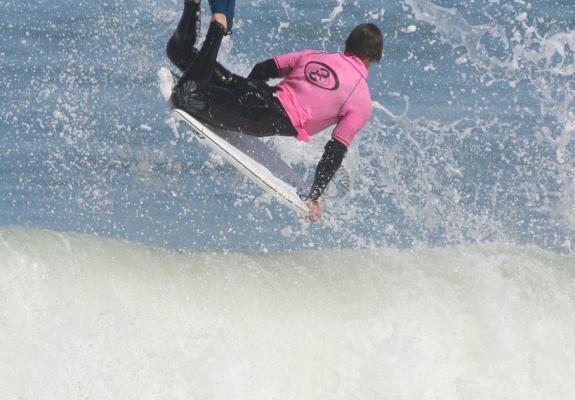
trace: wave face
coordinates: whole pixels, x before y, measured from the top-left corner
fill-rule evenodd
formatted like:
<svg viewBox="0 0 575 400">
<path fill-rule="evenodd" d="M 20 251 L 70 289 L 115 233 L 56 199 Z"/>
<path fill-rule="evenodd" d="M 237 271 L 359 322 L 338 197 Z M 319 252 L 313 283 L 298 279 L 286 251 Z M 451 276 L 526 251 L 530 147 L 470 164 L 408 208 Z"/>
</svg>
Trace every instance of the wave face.
<svg viewBox="0 0 575 400">
<path fill-rule="evenodd" d="M 575 296 L 575 258 L 534 248 L 499 245 L 464 246 L 448 249 L 321 251 L 254 255 L 204 252 L 178 253 L 115 240 L 17 228 L 0 230 L 0 391 L 6 399 L 230 399 L 353 399 L 570 399 L 575 389 Z"/>
<path fill-rule="evenodd" d="M 5 89 L 0 94 L 0 224 L 109 235 L 166 247 L 202 250 L 255 251 L 319 248 L 358 248 L 460 245 L 490 242 L 511 242 L 571 253 L 575 234 L 575 142 L 574 87 L 575 6 L 572 0 L 513 2 L 499 0 L 467 2 L 416 0 L 394 1 L 382 0 L 314 2 L 254 0 L 238 7 L 234 34 L 224 40 L 220 61 L 242 75 L 248 73 L 254 63 L 277 54 L 310 47 L 330 51 L 340 50 L 351 27 L 366 20 L 380 25 L 386 35 L 384 60 L 370 70 L 369 80 L 374 102 L 373 117 L 351 147 L 344 164 L 352 179 L 350 192 L 343 198 L 325 204 L 325 223 L 308 226 L 195 142 L 184 131 L 174 132 L 166 122 L 165 105 L 159 94 L 156 72 L 169 64 L 163 49 L 178 20 L 181 3 L 156 0 L 114 2 L 85 2 L 58 0 L 31 2 L 8 1 L 0 18 L 2 58 L 0 72 Z M 271 141 L 304 178 L 310 181 L 329 135 L 326 131 L 307 145 L 280 138 Z"/>
</svg>

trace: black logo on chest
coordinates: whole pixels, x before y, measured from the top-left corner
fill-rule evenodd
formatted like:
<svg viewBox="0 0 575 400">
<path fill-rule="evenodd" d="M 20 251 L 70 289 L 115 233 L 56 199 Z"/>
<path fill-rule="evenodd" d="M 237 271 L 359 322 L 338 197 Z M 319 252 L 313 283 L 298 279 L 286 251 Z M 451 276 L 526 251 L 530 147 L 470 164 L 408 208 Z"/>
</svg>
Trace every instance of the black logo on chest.
<svg viewBox="0 0 575 400">
<path fill-rule="evenodd" d="M 339 86 L 339 80 L 337 75 L 333 69 L 329 66 L 323 63 L 319 62 L 311 61 L 306 64 L 305 69 L 305 74 L 306 78 L 310 83 L 323 89 L 330 90 L 337 90 Z"/>
</svg>

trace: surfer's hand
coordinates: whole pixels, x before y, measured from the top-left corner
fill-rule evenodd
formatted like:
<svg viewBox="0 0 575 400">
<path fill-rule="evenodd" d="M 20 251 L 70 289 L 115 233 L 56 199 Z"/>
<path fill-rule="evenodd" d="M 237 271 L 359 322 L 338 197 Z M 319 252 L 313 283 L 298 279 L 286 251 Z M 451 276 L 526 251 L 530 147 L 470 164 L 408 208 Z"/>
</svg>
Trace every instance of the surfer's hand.
<svg viewBox="0 0 575 400">
<path fill-rule="evenodd" d="M 318 201 L 310 200 L 306 203 L 309 209 L 309 213 L 306 218 L 306 220 L 312 222 L 316 222 L 320 220 L 322 215 L 321 209 L 320 205 Z"/>
</svg>

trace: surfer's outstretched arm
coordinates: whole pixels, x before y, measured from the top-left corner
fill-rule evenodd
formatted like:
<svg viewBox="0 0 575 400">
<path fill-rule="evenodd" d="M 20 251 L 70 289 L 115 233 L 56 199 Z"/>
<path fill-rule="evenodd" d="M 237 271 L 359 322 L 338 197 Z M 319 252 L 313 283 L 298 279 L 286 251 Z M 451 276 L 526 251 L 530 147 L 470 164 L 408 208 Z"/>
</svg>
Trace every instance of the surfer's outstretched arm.
<svg viewBox="0 0 575 400">
<path fill-rule="evenodd" d="M 314 182 L 310 191 L 309 198 L 310 200 L 317 201 L 341 165 L 345 156 L 347 149 L 345 145 L 335 139 L 331 139 L 326 145 L 324 149 L 324 153 L 316 169 Z"/>
<path fill-rule="evenodd" d="M 310 212 L 307 219 L 313 222 L 321 219 L 321 208 L 318 201 L 321 195 L 341 165 L 347 151 L 347 147 L 337 140 L 331 139 L 326 145 L 324 149 L 324 153 L 316 168 L 314 181 L 309 194 L 309 200 L 307 204 Z"/>
</svg>

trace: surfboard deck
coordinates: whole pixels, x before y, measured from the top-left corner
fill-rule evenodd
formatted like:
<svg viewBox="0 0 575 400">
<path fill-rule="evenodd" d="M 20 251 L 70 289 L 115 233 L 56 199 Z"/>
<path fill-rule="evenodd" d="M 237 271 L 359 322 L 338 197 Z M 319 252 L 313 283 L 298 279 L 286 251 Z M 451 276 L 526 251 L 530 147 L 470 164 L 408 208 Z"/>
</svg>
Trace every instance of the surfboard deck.
<svg viewBox="0 0 575 400">
<path fill-rule="evenodd" d="M 231 132 L 207 126 L 183 110 L 175 108 L 171 110 L 171 115 L 178 121 L 182 122 L 194 133 L 201 143 L 209 147 L 237 169 L 241 173 L 246 176 L 281 203 L 302 216 L 308 215 L 309 210 L 300 194 L 305 192 L 305 184 L 290 167 L 274 151 L 258 138 L 249 136 L 238 132 Z"/>
</svg>

